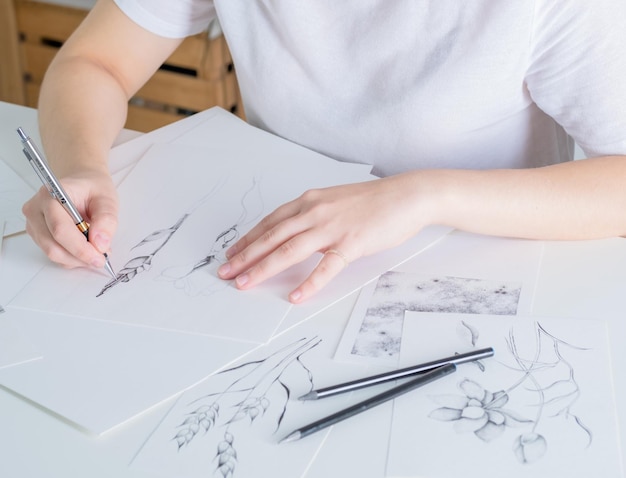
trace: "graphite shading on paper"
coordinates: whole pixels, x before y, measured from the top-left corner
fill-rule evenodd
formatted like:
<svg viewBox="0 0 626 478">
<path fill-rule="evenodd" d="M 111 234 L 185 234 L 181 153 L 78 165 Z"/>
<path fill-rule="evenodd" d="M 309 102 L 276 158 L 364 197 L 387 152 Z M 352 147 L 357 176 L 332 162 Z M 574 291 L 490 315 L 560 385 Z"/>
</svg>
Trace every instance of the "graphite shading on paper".
<svg viewBox="0 0 626 478">
<path fill-rule="evenodd" d="M 22 205 L 32 196 L 34 192 L 28 184 L 0 157 L 0 219 L 4 219 L 6 223 L 3 235 L 9 235 L 14 234 L 25 230 L 25 219 L 21 211 Z"/>
<path fill-rule="evenodd" d="M 531 313 L 538 273 L 544 247 L 543 242 L 496 238 L 455 231 L 436 244 L 382 277 L 380 291 L 373 282 L 362 289 L 335 356 L 339 360 L 382 363 L 391 366 L 397 365 L 401 340 L 403 314 L 405 309 L 440 313 L 495 314 L 511 315 Z"/>
<path fill-rule="evenodd" d="M 460 365 L 457 373 L 417 393 L 395 399 L 386 476 L 426 476 L 434 478 L 448 478 L 460 476 L 564 478 L 596 476 L 621 477 L 621 463 L 606 322 L 593 320 L 451 314 L 446 316 L 408 311 L 405 316 L 401 360 L 403 365 L 422 360 L 488 346 L 494 346 L 495 356 L 481 362 Z M 476 338 L 473 345 L 469 336 Z"/>
<path fill-rule="evenodd" d="M 408 272 L 390 271 L 380 276 L 377 282 L 369 284 L 362 289 L 336 355 L 339 360 L 373 360 L 392 365 L 396 363 L 399 357 L 402 340 L 402 330 L 405 311 L 413 311 L 447 313 L 516 315 L 522 285 L 516 282 L 484 280 L 478 279 L 443 276 L 425 276 Z"/>
<path fill-rule="evenodd" d="M 262 217 L 280 205 L 296 197 L 307 189 L 358 180 L 364 177 L 362 168 L 353 174 L 343 165 L 321 156 L 298 158 L 297 150 L 277 158 L 251 157 L 234 150 L 213 148 L 202 150 L 197 147 L 178 144 L 154 145 L 120 185 L 119 192 L 121 206 L 118 233 L 113 243 L 110 258 L 119 275 L 113 282 L 105 275 L 88 270 L 68 272 L 53 266 L 46 267 L 14 301 L 13 305 L 82 316 L 88 311 L 89 317 L 168 329 L 187 331 L 260 343 L 268 340 L 290 307 L 286 299 L 292 283 L 279 276 L 245 293 L 217 277 L 216 269 L 223 260 L 224 250 Z"/>
</svg>

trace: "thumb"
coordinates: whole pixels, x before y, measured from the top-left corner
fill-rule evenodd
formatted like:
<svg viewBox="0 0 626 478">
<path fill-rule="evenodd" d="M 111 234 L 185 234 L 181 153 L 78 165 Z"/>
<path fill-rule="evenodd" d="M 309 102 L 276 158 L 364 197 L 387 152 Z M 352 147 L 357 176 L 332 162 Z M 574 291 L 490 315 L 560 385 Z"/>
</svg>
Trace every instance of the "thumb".
<svg viewBox="0 0 626 478">
<path fill-rule="evenodd" d="M 99 252 L 104 253 L 109 251 L 113 237 L 117 229 L 118 223 L 118 204 L 115 198 L 101 196 L 93 199 L 89 206 L 89 220 L 90 224 L 89 233 L 89 241 Z"/>
</svg>

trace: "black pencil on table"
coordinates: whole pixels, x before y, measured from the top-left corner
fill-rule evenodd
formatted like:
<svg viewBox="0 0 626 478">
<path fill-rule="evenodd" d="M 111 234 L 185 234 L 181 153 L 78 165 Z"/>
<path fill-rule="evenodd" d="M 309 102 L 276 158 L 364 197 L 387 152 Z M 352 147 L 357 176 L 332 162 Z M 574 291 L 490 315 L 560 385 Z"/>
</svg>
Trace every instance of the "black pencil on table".
<svg viewBox="0 0 626 478">
<path fill-rule="evenodd" d="M 494 348 L 488 347 L 465 353 L 455 355 L 401 369 L 351 381 L 344 383 L 327 387 L 312 391 L 300 397 L 299 400 L 314 400 L 331 396 L 341 393 L 347 392 L 397 379 L 404 378 L 423 373 L 427 371 L 446 364 L 452 363 L 457 365 L 490 357 L 494 355 Z"/>
<path fill-rule="evenodd" d="M 456 364 L 449 363 L 423 373 L 416 378 L 407 382 L 340 411 L 304 426 L 292 432 L 280 441 L 280 443 L 298 440 L 325 428 L 397 397 L 407 392 L 450 374 L 456 370 Z"/>
</svg>

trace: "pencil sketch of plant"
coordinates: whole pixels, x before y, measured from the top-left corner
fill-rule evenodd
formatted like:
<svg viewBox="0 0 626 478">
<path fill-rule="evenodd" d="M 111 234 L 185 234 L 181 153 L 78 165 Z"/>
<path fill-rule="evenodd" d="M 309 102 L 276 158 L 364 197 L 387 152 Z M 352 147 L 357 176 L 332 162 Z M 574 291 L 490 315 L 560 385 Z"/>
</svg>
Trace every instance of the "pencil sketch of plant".
<svg viewBox="0 0 626 478">
<path fill-rule="evenodd" d="M 513 451 L 518 461 L 523 464 L 531 463 L 542 458 L 548 452 L 548 439 L 539 431 L 544 421 L 561 418 L 573 425 L 575 430 L 584 435 L 587 448 L 591 445 L 593 434 L 573 410 L 581 394 L 580 386 L 576 380 L 575 370 L 567 359 L 565 351 L 576 353 L 589 350 L 566 342 L 551 334 L 539 324 L 534 323 L 535 340 L 534 356 L 526 358 L 520 353 L 514 332 L 511 328 L 505 342 L 514 364 L 504 366 L 511 372 L 513 379 L 511 384 L 498 391 L 486 390 L 478 381 L 466 378 L 457 383 L 462 395 L 453 394 L 439 395 L 430 398 L 441 407 L 430 412 L 429 417 L 436 420 L 452 422 L 454 430 L 458 433 L 471 432 L 482 441 L 490 442 L 505 434 L 508 428 L 526 428 L 524 432 L 517 435 L 513 442 Z M 506 407 L 513 394 L 524 394 L 522 401 L 528 401 L 524 407 L 534 411 L 534 416 L 528 417 L 517 411 Z"/>
<path fill-rule="evenodd" d="M 475 348 L 480 334 L 477 328 L 463 320 L 461 320 L 457 327 L 457 333 L 462 341 L 467 341 L 469 346 Z M 478 360 L 470 362 L 477 367 L 483 372 L 485 371 L 485 367 L 481 360 Z"/>
<path fill-rule="evenodd" d="M 250 427 L 262 420 L 271 425 L 274 433 L 278 431 L 287 411 L 292 388 L 300 381 L 304 381 L 309 389 L 313 390 L 313 374 L 303 361 L 303 357 L 321 343 L 321 338 L 303 338 L 284 347 L 259 360 L 249 361 L 216 374 L 216 379 L 224 379 L 224 387 L 217 385 L 215 391 L 203 395 L 190 402 L 186 407 L 190 410 L 180 422 L 172 439 L 180 453 L 197 439 L 200 433 L 204 436 L 211 435 L 216 443 L 214 474 L 226 478 L 234 476 L 239 457 L 236 447 L 236 437 L 241 435 L 240 442 L 245 441 Z"/>
<path fill-rule="evenodd" d="M 240 202 L 242 211 L 235 223 L 217 235 L 211 245 L 208 253 L 204 254 L 202 258 L 185 265 L 168 267 L 161 272 L 160 279 L 173 282 L 176 288 L 184 290 L 186 294 L 193 296 L 201 294 L 208 295 L 227 286 L 226 282 L 217 279 L 214 273 L 218 266 L 226 260 L 225 253 L 226 249 L 239 238 L 241 229 L 260 218 L 264 208 L 258 181 L 253 178 L 251 187 L 244 193 Z M 208 273 L 207 268 L 211 268 L 211 273 L 202 274 L 203 270 Z"/>
<path fill-rule="evenodd" d="M 167 228 L 156 231 L 150 234 L 137 244 L 131 250 L 150 242 L 159 241 L 157 247 L 148 254 L 135 257 L 128 261 L 123 268 L 118 271 L 116 278 L 108 282 L 96 296 L 99 297 L 116 285 L 120 283 L 128 282 L 133 279 L 139 274 L 151 268 L 153 259 L 160 250 L 165 246 L 180 227 L 189 216 L 189 214 L 184 214 L 175 224 Z"/>
<path fill-rule="evenodd" d="M 243 195 L 241 200 L 242 212 L 234 224 L 217 235 L 210 247 L 210 252 L 190 266 L 183 266 L 182 270 L 178 267 L 174 266 L 161 273 L 163 278 L 173 281 L 177 287 L 185 289 L 191 293 L 189 275 L 211 264 L 223 262 L 223 253 L 228 246 L 239 237 L 239 228 L 257 218 L 263 212 L 263 204 L 260 196 L 257 179 L 252 177 L 252 186 Z M 156 244 L 155 248 L 147 253 L 132 258 L 118 271 L 116 278 L 106 283 L 96 297 L 99 297 L 119 283 L 128 283 L 139 274 L 151 268 L 155 257 L 167 244 L 191 215 L 196 210 L 225 185 L 223 180 L 213 187 L 211 191 L 200 199 L 171 226 L 152 232 L 130 249 L 134 250 L 148 244 Z M 258 207 L 255 213 L 251 218 L 249 212 L 254 206 Z M 215 285 L 217 281 L 214 279 L 211 285 Z M 254 191 L 258 196 L 253 198 Z M 210 287 L 207 293 L 211 292 Z"/>
</svg>

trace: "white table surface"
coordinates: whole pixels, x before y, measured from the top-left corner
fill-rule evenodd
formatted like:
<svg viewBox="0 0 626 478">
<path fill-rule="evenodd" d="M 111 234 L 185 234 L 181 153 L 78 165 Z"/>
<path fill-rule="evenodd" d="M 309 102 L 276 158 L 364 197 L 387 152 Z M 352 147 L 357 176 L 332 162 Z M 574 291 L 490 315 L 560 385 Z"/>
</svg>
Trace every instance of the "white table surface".
<svg viewBox="0 0 626 478">
<path fill-rule="evenodd" d="M 0 386 L 0 477 L 55 477 L 72 478 L 76 477 L 157 478 L 134 469 L 129 469 L 126 465 L 145 438 L 154 428 L 171 404 L 165 403 L 100 437 L 89 436 L 54 414 Z M 546 242 L 533 308 L 533 315 L 545 316 L 600 319 L 608 321 L 616 400 L 618 405 L 619 423 L 622 435 L 626 428 L 626 350 L 623 346 L 626 330 L 626 239 L 615 238 L 598 241 L 564 242 Z M 36 189 L 41 185 L 23 157 L 15 129 L 21 125 L 38 141 L 36 110 L 0 102 L 0 156 L 6 161 Z M 34 246 L 30 249 L 35 257 L 15 257 L 24 250 L 23 244 L 31 240 L 25 233 L 4 238 L 0 260 L 0 275 L 2 259 L 10 257 L 12 261 L 42 260 Z M 356 298 L 353 294 L 325 311 L 320 315 L 333 318 L 337 324 L 337 334 L 341 333 Z M 324 461 L 324 453 L 320 453 L 319 460 L 311 467 L 307 476 L 312 477 L 332 476 L 333 462 Z M 354 456 L 363 470 L 367 469 L 368 457 Z M 118 142 L 132 138 L 136 133 L 124 132 Z M 452 233 L 446 240 L 462 240 L 463 234 Z M 622 439 L 622 461 L 626 456 L 625 443 Z M 385 413 L 382 409 L 378 419 L 385 420 Z M 377 420 L 373 412 L 370 420 Z"/>
</svg>

